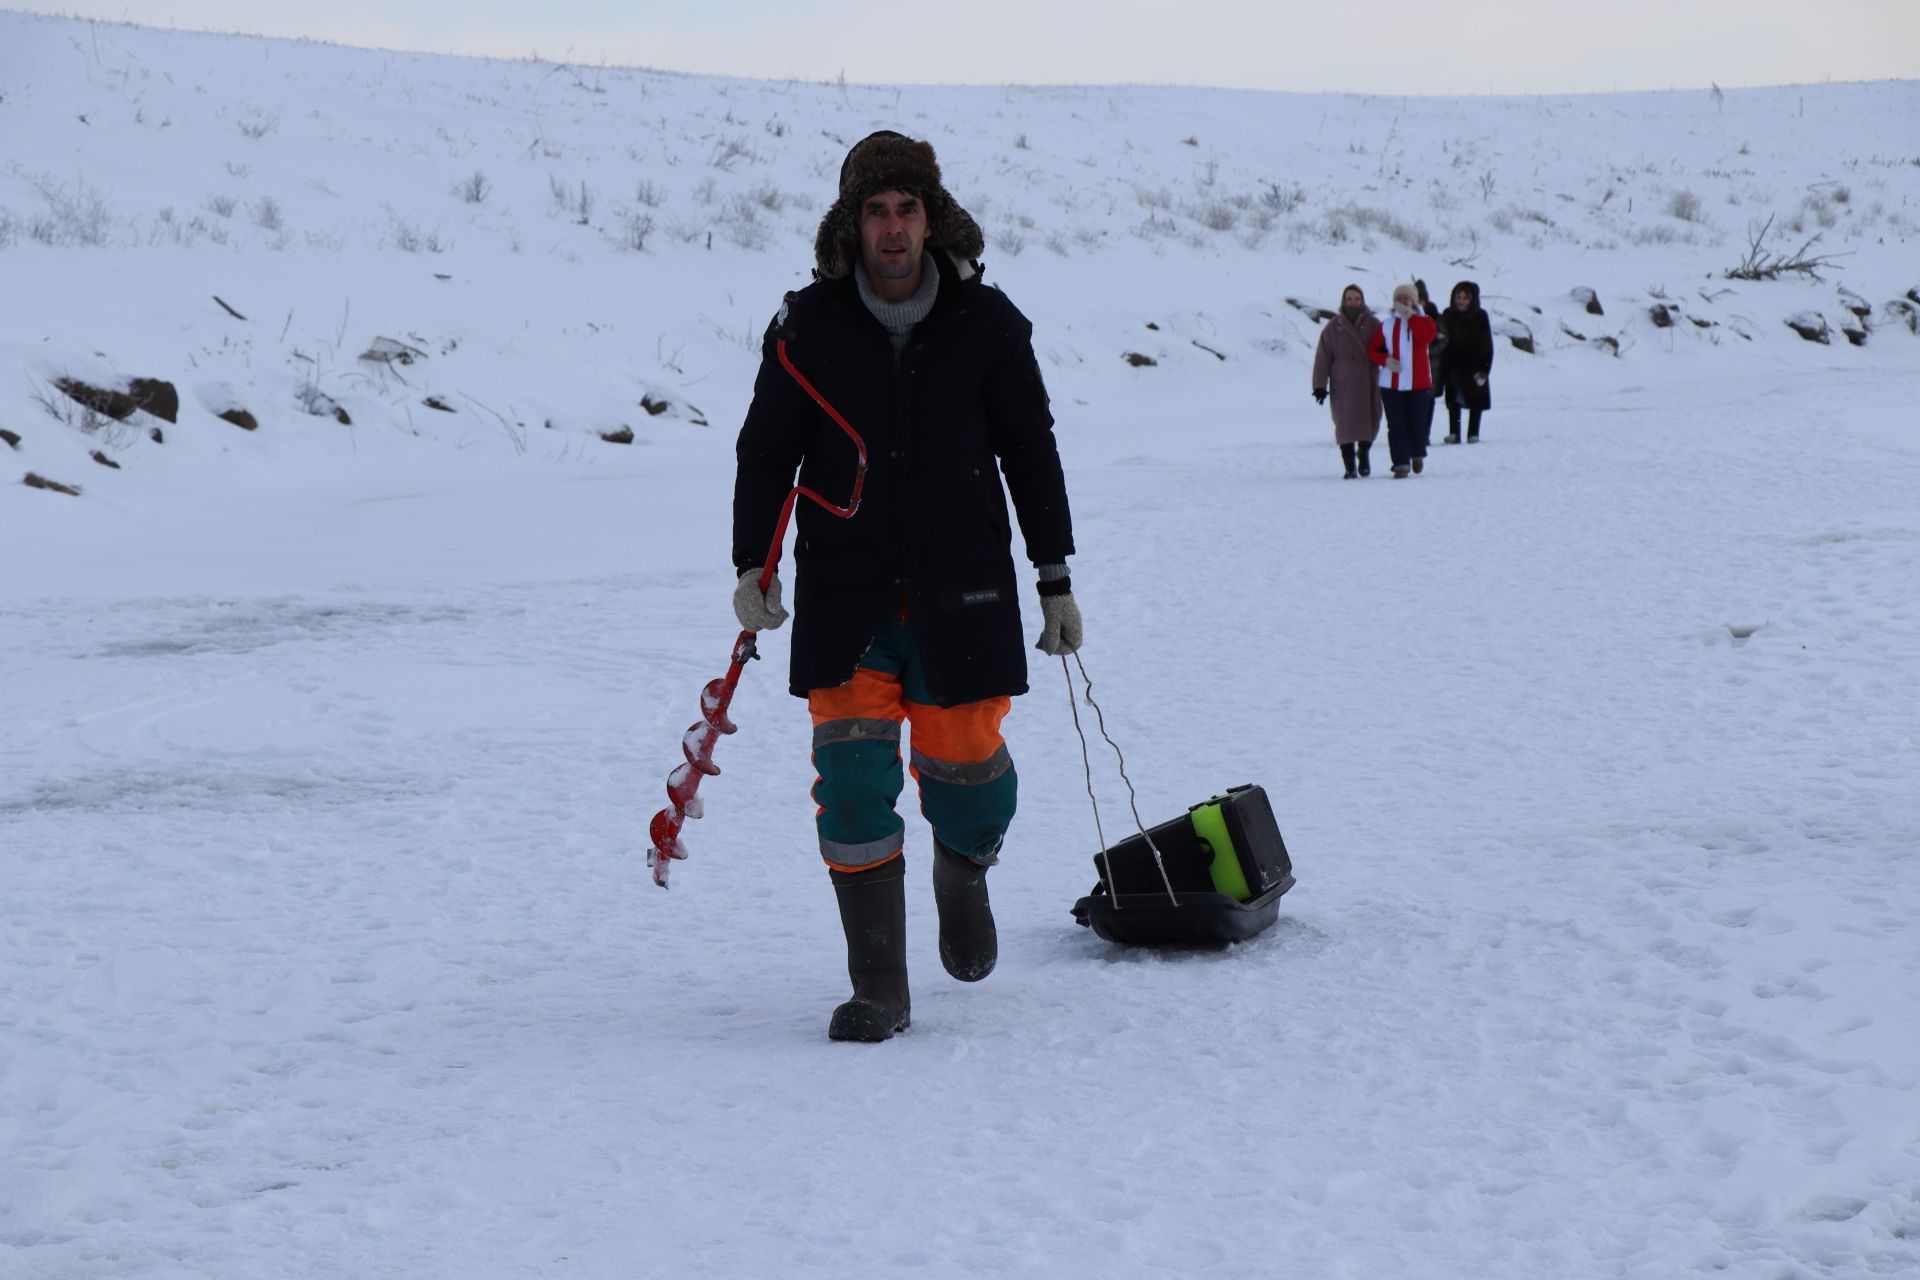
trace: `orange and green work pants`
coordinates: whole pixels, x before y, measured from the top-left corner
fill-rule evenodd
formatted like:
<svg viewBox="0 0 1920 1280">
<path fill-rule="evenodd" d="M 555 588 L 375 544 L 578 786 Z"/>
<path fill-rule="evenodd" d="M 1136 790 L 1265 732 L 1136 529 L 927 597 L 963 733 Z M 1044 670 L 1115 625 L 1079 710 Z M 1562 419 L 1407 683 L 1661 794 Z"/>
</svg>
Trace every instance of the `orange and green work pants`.
<svg viewBox="0 0 1920 1280">
<path fill-rule="evenodd" d="M 905 825 L 895 806 L 904 785 L 901 750 L 903 722 L 911 722 L 910 768 L 919 788 L 922 812 L 937 838 L 951 850 L 983 864 L 995 861 L 1016 808 L 1017 776 L 999 728 L 1012 702 L 1005 696 L 949 707 L 934 705 L 909 622 L 902 619 L 876 636 L 847 684 L 809 691 L 807 701 L 813 723 L 812 758 L 818 776 L 812 789 L 820 851 L 829 868 L 852 873 L 878 867 L 902 853 Z"/>
</svg>

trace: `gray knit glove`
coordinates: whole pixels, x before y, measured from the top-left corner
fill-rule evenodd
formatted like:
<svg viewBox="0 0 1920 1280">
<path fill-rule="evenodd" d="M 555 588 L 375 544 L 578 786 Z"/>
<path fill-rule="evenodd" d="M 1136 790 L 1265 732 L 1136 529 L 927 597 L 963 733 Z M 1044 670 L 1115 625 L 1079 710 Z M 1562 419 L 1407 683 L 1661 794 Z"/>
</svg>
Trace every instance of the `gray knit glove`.
<svg viewBox="0 0 1920 1280">
<path fill-rule="evenodd" d="M 1082 618 L 1071 591 L 1065 593 L 1040 597 L 1044 626 L 1035 648 L 1050 656 L 1061 657 L 1075 653 L 1082 644 L 1083 637 Z"/>
<path fill-rule="evenodd" d="M 781 604 L 781 583 L 777 573 L 772 577 L 764 596 L 759 587 L 760 569 L 748 569 L 739 577 L 733 597 L 733 605 L 736 616 L 742 627 L 750 631 L 773 630 L 782 625 L 789 615 Z"/>
</svg>

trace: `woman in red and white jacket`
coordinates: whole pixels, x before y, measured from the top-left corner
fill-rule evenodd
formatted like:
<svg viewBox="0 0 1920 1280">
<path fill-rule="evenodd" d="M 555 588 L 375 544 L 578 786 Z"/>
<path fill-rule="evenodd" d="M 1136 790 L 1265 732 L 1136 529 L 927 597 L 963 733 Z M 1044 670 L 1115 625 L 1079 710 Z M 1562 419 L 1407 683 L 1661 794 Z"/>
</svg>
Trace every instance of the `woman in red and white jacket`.
<svg viewBox="0 0 1920 1280">
<path fill-rule="evenodd" d="M 1402 283 L 1393 289 L 1391 317 L 1373 334 L 1368 357 L 1378 368 L 1394 478 L 1421 473 L 1428 448 L 1433 409 L 1432 385 L 1428 348 L 1438 332 L 1435 320 L 1421 312 L 1415 285 Z"/>
</svg>

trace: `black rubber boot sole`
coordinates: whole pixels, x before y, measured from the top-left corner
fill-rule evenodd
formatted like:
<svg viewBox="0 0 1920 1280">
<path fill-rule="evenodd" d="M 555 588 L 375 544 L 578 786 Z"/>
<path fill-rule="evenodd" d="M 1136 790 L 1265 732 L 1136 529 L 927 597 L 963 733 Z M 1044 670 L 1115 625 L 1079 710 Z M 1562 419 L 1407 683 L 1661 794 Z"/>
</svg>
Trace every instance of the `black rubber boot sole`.
<svg viewBox="0 0 1920 1280">
<path fill-rule="evenodd" d="M 976 982 L 991 974 L 997 962 L 997 932 L 991 911 L 986 882 L 987 868 L 953 851 L 936 839 L 933 872 L 934 893 L 940 922 L 939 950 L 942 962 L 949 975 L 962 982 Z"/>
<path fill-rule="evenodd" d="M 882 1042 L 907 1029 L 910 1024 L 910 1012 L 904 1007 L 890 1009 L 870 1000 L 855 998 L 838 1005 L 831 1016 L 828 1034 L 831 1041 Z"/>
</svg>

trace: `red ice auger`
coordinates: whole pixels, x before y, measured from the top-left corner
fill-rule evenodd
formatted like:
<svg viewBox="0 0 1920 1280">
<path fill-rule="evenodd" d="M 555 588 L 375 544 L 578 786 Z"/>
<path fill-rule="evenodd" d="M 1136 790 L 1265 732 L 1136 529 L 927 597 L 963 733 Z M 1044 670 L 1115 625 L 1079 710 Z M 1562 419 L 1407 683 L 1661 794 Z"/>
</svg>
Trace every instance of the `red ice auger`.
<svg viewBox="0 0 1920 1280">
<path fill-rule="evenodd" d="M 667 779 L 668 807 L 655 814 L 649 828 L 651 843 L 648 859 L 655 883 L 665 889 L 671 861 L 688 857 L 679 833 L 685 821 L 703 816 L 703 805 L 696 794 L 702 778 L 720 773 L 711 757 L 719 735 L 735 733 L 736 727 L 726 713 L 747 661 L 758 658 L 754 631 L 743 629 L 735 640 L 728 672 L 705 685 L 700 696 L 701 719 L 689 727 L 681 742 L 686 761 L 672 770 Z M 805 496 L 839 519 L 851 518 L 858 510 L 867 467 L 867 451 L 860 435 L 789 360 L 784 338 L 775 344 L 781 365 L 794 380 L 851 439 L 857 454 L 856 474 L 846 507 L 837 506 L 810 488 L 796 484 L 783 503 L 758 584 L 764 594 L 777 570 L 786 529 L 797 498 Z"/>
</svg>

